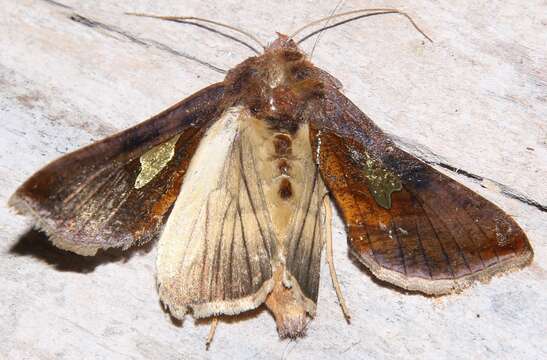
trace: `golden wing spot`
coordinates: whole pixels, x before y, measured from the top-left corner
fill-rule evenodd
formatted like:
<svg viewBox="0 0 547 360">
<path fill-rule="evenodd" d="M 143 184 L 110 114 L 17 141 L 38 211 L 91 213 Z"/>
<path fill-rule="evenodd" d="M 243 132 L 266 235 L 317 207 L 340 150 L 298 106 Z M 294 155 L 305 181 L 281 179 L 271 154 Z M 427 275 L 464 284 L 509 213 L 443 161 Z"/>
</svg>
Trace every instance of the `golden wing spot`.
<svg viewBox="0 0 547 360">
<path fill-rule="evenodd" d="M 176 135 L 176 136 L 161 144 L 154 147 L 140 157 L 141 170 L 136 179 L 134 187 L 135 189 L 139 189 L 143 187 L 151 181 L 169 162 L 174 157 L 175 151 L 175 146 L 180 136 L 181 135 Z"/>
<path fill-rule="evenodd" d="M 385 209 L 391 209 L 391 196 L 393 192 L 400 191 L 402 190 L 402 183 L 398 176 L 381 165 L 378 161 L 374 159 L 363 149 L 358 153 L 355 149 L 348 147 L 348 150 L 352 158 L 360 164 L 363 168 L 362 174 L 366 180 L 368 189 L 378 205 L 379 205 Z"/>
</svg>

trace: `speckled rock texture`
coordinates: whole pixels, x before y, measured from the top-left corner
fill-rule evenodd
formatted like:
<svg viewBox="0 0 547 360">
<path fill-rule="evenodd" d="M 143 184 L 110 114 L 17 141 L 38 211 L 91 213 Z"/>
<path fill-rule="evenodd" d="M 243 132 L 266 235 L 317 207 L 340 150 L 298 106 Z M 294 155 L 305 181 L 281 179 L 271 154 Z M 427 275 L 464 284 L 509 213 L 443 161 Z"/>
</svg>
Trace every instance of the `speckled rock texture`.
<svg viewBox="0 0 547 360">
<path fill-rule="evenodd" d="M 323 260 L 318 310 L 305 338 L 295 341 L 279 340 L 272 316 L 264 309 L 221 323 L 209 352 L 204 349 L 210 323 L 189 318 L 183 323 L 173 322 L 159 304 L 154 275 L 155 249 L 153 245 L 124 253 L 112 251 L 88 259 L 53 248 L 41 233 L 31 230 L 27 221 L 5 207 L 9 196 L 29 175 L 60 155 L 143 120 L 209 84 L 222 80 L 225 71 L 253 54 L 246 46 L 228 36 L 240 36 L 224 29 L 210 31 L 209 26 L 169 23 L 123 15 L 128 11 L 208 17 L 247 29 L 266 41 L 275 39 L 275 31 L 288 32 L 311 20 L 330 14 L 338 1 L 281 1 L 271 2 L 236 0 L 212 1 L 154 1 L 0 0 L 0 273 L 0 357 L 4 359 L 371 359 L 547 359 L 547 58 L 547 6 L 543 0 L 442 1 L 344 1 L 338 11 L 367 7 L 399 6 L 410 13 L 435 42 L 427 43 L 402 17 L 391 15 L 358 20 L 324 32 L 312 60 L 343 82 L 347 96 L 405 148 L 500 206 L 515 218 L 528 235 L 536 254 L 531 267 L 475 286 L 459 295 L 436 298 L 405 294 L 377 283 L 348 256 L 343 225 L 337 217 L 334 223 L 334 257 L 343 291 L 353 316 L 351 325 L 345 324 Z M 301 45 L 309 52 L 316 38 L 310 38 Z"/>
</svg>

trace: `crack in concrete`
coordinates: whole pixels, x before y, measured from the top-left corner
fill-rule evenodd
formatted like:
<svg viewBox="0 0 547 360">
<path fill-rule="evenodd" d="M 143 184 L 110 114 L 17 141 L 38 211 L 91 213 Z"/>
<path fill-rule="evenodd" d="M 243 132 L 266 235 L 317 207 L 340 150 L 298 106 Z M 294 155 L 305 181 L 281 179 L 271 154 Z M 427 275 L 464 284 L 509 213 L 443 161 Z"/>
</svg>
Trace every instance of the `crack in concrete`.
<svg viewBox="0 0 547 360">
<path fill-rule="evenodd" d="M 426 163 L 430 165 L 436 165 L 457 174 L 462 175 L 477 182 L 482 186 L 485 187 L 484 183 L 488 181 L 493 184 L 499 189 L 498 192 L 510 198 L 517 200 L 530 206 L 534 207 L 543 212 L 547 212 L 547 205 L 539 203 L 539 202 L 526 196 L 518 191 L 508 186 L 491 179 L 472 173 L 460 168 L 455 167 L 447 163 L 445 159 L 434 152 L 430 149 L 409 139 L 401 137 L 391 133 L 386 134 L 392 139 L 404 150 L 412 154 Z"/>
<path fill-rule="evenodd" d="M 432 163 L 450 171 L 464 176 L 475 180 L 482 181 L 484 180 L 484 178 L 480 176 L 459 168 L 457 168 L 448 164 L 440 162 L 432 162 Z"/>
<path fill-rule="evenodd" d="M 181 57 L 207 67 L 214 71 L 222 74 L 226 74 L 227 70 L 223 69 L 198 58 L 174 49 L 167 45 L 154 40 L 139 38 L 121 29 L 83 16 L 75 13 L 69 16 L 70 20 L 91 28 L 98 28 L 119 35 L 132 42 L 141 46 L 152 47 L 170 54 Z"/>
<path fill-rule="evenodd" d="M 41 0 L 43 1 L 52 5 L 53 5 L 67 9 L 72 9 L 72 7 L 56 1 L 52 0 Z"/>
<path fill-rule="evenodd" d="M 542 204 L 535 200 L 529 198 L 523 194 L 513 189 L 508 186 L 498 182 L 467 171 L 442 162 L 438 162 L 423 160 L 427 163 L 431 165 L 436 165 L 448 170 L 452 172 L 466 177 L 481 183 L 486 180 L 494 184 L 500 189 L 500 193 L 510 198 L 514 199 L 530 206 L 534 207 L 543 212 L 547 212 L 547 205 Z M 485 186 L 482 183 L 481 186 Z"/>
<path fill-rule="evenodd" d="M 536 201 L 537 200 L 530 199 L 522 194 L 517 192 L 502 184 L 498 184 L 502 189 L 501 193 L 509 197 L 526 204 L 530 206 L 534 207 L 543 212 L 547 212 L 547 205 L 544 205 Z"/>
</svg>

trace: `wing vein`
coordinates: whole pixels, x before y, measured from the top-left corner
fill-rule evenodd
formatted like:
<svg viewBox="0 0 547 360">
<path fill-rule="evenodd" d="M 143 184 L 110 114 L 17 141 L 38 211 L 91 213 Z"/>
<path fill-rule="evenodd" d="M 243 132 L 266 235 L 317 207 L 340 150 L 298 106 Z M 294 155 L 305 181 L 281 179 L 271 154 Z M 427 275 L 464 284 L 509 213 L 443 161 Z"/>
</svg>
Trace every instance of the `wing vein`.
<svg viewBox="0 0 547 360">
<path fill-rule="evenodd" d="M 99 204 L 96 204 L 95 209 L 89 214 L 85 220 L 78 224 L 78 230 L 73 234 L 76 236 L 80 234 L 84 229 L 93 219 L 97 213 L 101 210 L 103 205 L 110 199 L 104 195 Z M 107 185 L 109 180 L 113 178 L 114 180 L 112 187 L 115 187 L 123 177 L 123 173 L 122 172 L 123 168 L 119 168 L 114 172 L 112 177 L 111 175 L 108 180 L 104 182 L 99 186 L 94 194 L 98 193 L 103 187 Z M 95 240 L 99 235 L 98 233 L 95 237 Z M 88 198 L 87 201 L 88 201 L 92 198 Z"/>
<path fill-rule="evenodd" d="M 248 269 L 247 276 L 248 274 L 249 285 L 252 289 L 253 284 L 252 269 L 250 260 L 249 256 L 249 252 L 247 247 L 247 243 L 245 234 L 243 222 L 243 218 L 241 215 L 241 209 L 238 205 L 238 212 L 240 215 L 240 224 L 242 239 L 243 246 L 245 250 L 245 256 L 246 264 Z M 262 279 L 262 275 L 261 273 L 261 277 Z"/>
<path fill-rule="evenodd" d="M 401 258 L 403 267 L 404 274 L 407 275 L 407 271 L 405 258 L 405 254 L 404 252 L 402 243 L 398 235 L 397 230 L 397 226 L 394 219 L 392 217 L 392 229 L 395 235 L 396 240 L 398 245 L 400 254 L 401 254 Z"/>
<path fill-rule="evenodd" d="M 359 203 L 355 198 L 354 194 L 350 191 L 348 190 L 350 189 L 346 176 L 346 174 L 344 174 L 343 178 L 346 185 L 345 187 L 347 192 L 351 197 L 352 198 L 356 208 L 358 209 L 359 217 L 360 219 L 364 219 L 363 213 L 360 206 L 359 207 Z M 380 263 L 377 258 L 377 255 L 374 250 L 372 244 L 368 230 L 368 226 L 366 224 L 362 224 L 361 227 L 364 228 L 365 234 L 372 256 L 377 263 L 380 264 Z"/>
<path fill-rule="evenodd" d="M 235 234 L 236 224 L 238 220 L 239 214 L 237 210 L 239 207 L 239 193 L 238 195 L 238 199 L 234 216 L 237 217 L 234 220 L 232 228 L 232 239 L 230 243 L 230 255 L 228 259 L 229 267 L 228 276 L 229 274 L 229 281 L 226 282 L 225 287 L 224 295 L 224 299 L 226 299 L 226 295 L 229 293 L 230 294 L 229 298 L 233 298 L 233 293 L 232 291 L 233 287 L 231 286 L 233 278 L 233 253 L 235 238 Z M 226 287 L 228 288 L 226 291 Z"/>
<path fill-rule="evenodd" d="M 464 252 L 461 246 L 454 236 L 452 234 L 446 222 L 437 214 L 426 204 L 424 204 L 425 208 L 426 208 L 430 209 L 430 213 L 442 224 L 456 245 L 461 256 L 464 262 L 470 273 L 473 273 L 473 271 L 469 264 Z"/>
<path fill-rule="evenodd" d="M 430 265 L 428 261 L 428 256 L 427 258 L 426 254 L 422 241 L 420 234 L 418 223 L 416 221 L 416 230 L 418 243 L 420 247 L 421 252 L 424 259 L 424 262 L 428 270 L 429 275 L 432 280 L 432 271 Z"/>
<path fill-rule="evenodd" d="M 450 271 L 452 275 L 452 277 L 455 277 L 455 273 L 454 271 L 448 255 L 437 232 L 422 203 L 420 198 L 419 197 L 415 195 L 417 202 L 420 206 L 422 210 L 424 215 L 432 229 L 438 242 L 446 262 Z"/>
<path fill-rule="evenodd" d="M 477 251 L 477 255 L 481 262 L 483 270 L 485 268 L 486 268 L 485 264 L 473 238 L 472 237 L 462 224 L 456 215 L 455 219 L 458 224 L 463 231 L 467 234 L 467 238 L 469 238 L 473 246 Z"/>
<path fill-rule="evenodd" d="M 211 264 L 212 273 L 209 278 L 209 289 L 217 289 L 218 284 L 219 272 L 220 252 L 223 236 L 224 238 L 224 226 L 227 216 L 230 207 L 233 200 L 230 196 L 230 201 L 225 209 L 222 220 L 220 226 L 220 233 L 218 239 L 216 239 L 217 243 L 215 247 L 213 258 L 212 265 Z M 213 299 L 213 294 L 212 290 L 209 294 L 209 300 L 212 301 Z M 213 285 L 213 279 L 214 281 L 214 288 Z"/>
<path fill-rule="evenodd" d="M 296 251 L 300 245 L 300 243 L 304 228 L 307 221 L 308 216 L 311 205 L 311 203 L 313 192 L 316 186 L 317 176 L 318 170 L 314 171 L 313 185 L 311 194 L 308 198 L 307 204 L 306 207 L 306 211 L 304 215 L 304 219 L 302 222 L 296 242 L 295 246 L 293 247 L 294 251 L 292 253 L 291 262 L 292 262 L 296 253 Z"/>
<path fill-rule="evenodd" d="M 262 227 L 262 225 L 258 218 L 258 214 L 257 214 L 255 205 L 251 195 L 246 176 L 244 169 L 243 160 L 243 151 L 241 141 L 239 141 L 239 157 L 241 178 L 242 178 L 246 193 L 249 199 L 250 204 L 258 226 L 261 238 L 268 255 L 271 259 L 271 251 L 266 241 Z"/>
<path fill-rule="evenodd" d="M 474 222 L 473 219 L 465 207 L 463 207 L 463 209 L 467 216 L 471 221 L 472 224 L 477 227 L 485 239 L 488 244 L 489 238 L 483 230 L 479 224 Z M 498 263 L 500 260 L 498 253 L 495 246 L 491 247 L 489 247 L 493 250 L 497 260 Z"/>
<path fill-rule="evenodd" d="M 207 261 L 208 247 L 209 244 L 206 240 L 203 246 L 202 266 L 201 273 L 201 278 L 199 283 L 200 285 L 200 297 L 204 299 L 203 292 L 207 289 L 203 286 L 204 282 L 204 278 L 206 274 L 205 268 L 208 263 Z M 210 197 L 208 197 L 206 201 L 205 220 L 205 230 L 204 239 L 209 240 L 209 226 L 210 204 Z"/>
<path fill-rule="evenodd" d="M 314 222 L 314 226 L 312 236 L 312 242 L 310 248 L 310 252 L 308 258 L 307 270 L 306 275 L 308 275 L 306 278 L 306 288 L 308 289 L 310 288 L 310 284 L 311 276 L 308 276 L 311 274 L 310 270 L 313 258 L 315 242 L 316 238 L 316 232 L 317 228 L 318 216 L 319 215 L 321 210 L 321 206 L 319 206 L 316 211 L 315 213 Z"/>
</svg>

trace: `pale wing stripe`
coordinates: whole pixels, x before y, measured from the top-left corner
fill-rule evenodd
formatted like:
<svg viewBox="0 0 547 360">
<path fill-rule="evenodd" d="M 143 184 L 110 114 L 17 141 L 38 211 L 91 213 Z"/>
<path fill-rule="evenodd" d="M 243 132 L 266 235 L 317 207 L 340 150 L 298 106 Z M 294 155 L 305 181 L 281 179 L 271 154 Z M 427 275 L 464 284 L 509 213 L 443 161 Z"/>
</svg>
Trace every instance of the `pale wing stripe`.
<svg viewBox="0 0 547 360">
<path fill-rule="evenodd" d="M 307 192 L 305 200 L 306 200 L 306 210 L 304 214 L 303 218 L 301 222 L 302 224 L 299 228 L 298 235 L 296 239 L 290 239 L 289 250 L 289 255 L 291 262 L 294 261 L 294 258 L 300 245 L 300 243 L 309 214 L 314 192 L 316 190 L 317 176 L 317 171 L 314 172 L 312 191 Z M 294 240 L 296 242 L 294 245 Z"/>
<path fill-rule="evenodd" d="M 241 176 L 247 196 L 248 198 L 260 232 L 260 236 L 267 251 L 269 257 L 271 258 L 272 254 L 270 247 L 268 246 L 263 227 L 263 225 L 259 218 L 256 210 L 256 206 L 252 197 L 251 194 L 248 183 L 244 164 L 243 157 L 243 149 L 240 140 L 239 145 L 239 163 L 241 170 Z M 254 164 L 254 159 L 252 156 L 252 152 L 250 152 L 253 166 L 253 169 L 256 173 L 256 168 Z M 264 198 L 263 193 L 260 198 Z M 258 180 L 257 183 L 261 183 Z"/>
<path fill-rule="evenodd" d="M 87 205 L 91 199 L 95 197 L 104 186 L 106 184 L 110 181 L 110 179 L 117 175 L 121 168 L 117 168 L 99 181 L 91 191 L 82 199 L 77 199 L 78 201 L 75 208 L 71 209 L 73 216 L 69 219 L 74 219 L 83 207 Z"/>
<path fill-rule="evenodd" d="M 97 171 L 92 175 L 90 176 L 77 187 L 63 200 L 63 204 L 65 204 L 65 205 L 69 203 L 83 191 L 87 186 L 95 181 L 98 177 L 111 168 L 110 166 L 105 166 Z"/>
<path fill-rule="evenodd" d="M 317 252 L 315 247 L 317 238 L 318 236 L 321 241 L 322 236 L 321 232 L 317 232 L 318 224 L 322 223 L 321 222 L 321 216 L 320 216 L 322 209 L 319 205 L 315 213 L 314 219 L 315 218 L 313 230 L 312 235 L 312 242 L 310 247 L 308 259 L 307 264 L 307 270 L 305 274 L 309 276 L 306 277 L 306 289 L 308 289 L 313 285 L 309 283 L 313 280 L 313 274 L 316 273 L 312 271 L 311 267 L 314 262 L 313 262 L 315 255 Z M 322 247 L 322 243 L 320 246 Z"/>
<path fill-rule="evenodd" d="M 97 213 L 105 210 L 103 205 L 110 199 L 102 193 L 100 191 L 110 184 L 110 187 L 113 188 L 124 178 L 123 168 L 118 168 L 103 182 L 98 187 L 93 193 L 93 195 L 86 200 L 86 203 L 82 203 L 80 207 L 75 211 L 72 219 L 79 218 L 78 224 L 78 230 L 73 234 L 78 235 L 83 231 L 84 231 L 88 224 L 93 221 L 97 221 L 98 218 Z M 88 202 L 92 199 L 90 198 L 94 198 L 93 210 L 90 212 L 80 212 L 84 206 L 88 205 Z M 100 193 L 100 195 L 96 197 L 96 195 Z M 85 217 L 81 215 L 85 213 Z M 109 181 L 113 179 L 112 183 Z"/>
</svg>

